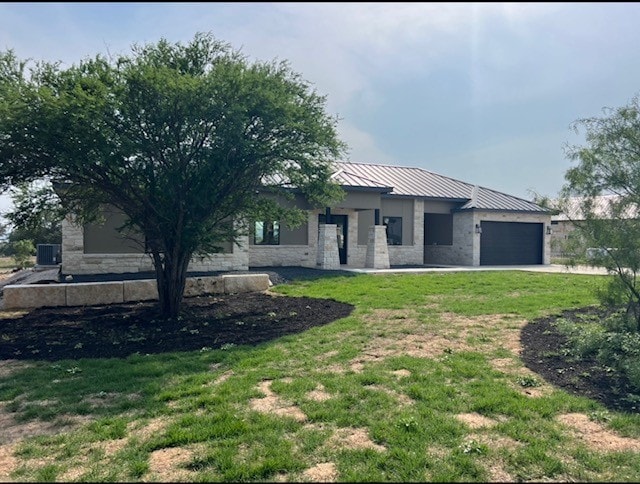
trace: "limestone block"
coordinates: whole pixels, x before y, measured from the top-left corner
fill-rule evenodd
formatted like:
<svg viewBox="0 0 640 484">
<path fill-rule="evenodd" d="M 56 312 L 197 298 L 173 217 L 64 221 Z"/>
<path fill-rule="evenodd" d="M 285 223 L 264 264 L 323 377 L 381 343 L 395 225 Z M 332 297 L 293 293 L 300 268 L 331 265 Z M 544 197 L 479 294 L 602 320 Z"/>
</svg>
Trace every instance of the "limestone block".
<svg viewBox="0 0 640 484">
<path fill-rule="evenodd" d="M 132 280 L 123 282 L 123 298 L 124 302 L 154 300 L 158 300 L 158 293 L 156 280 Z"/>
<path fill-rule="evenodd" d="M 379 269 L 386 269 L 390 268 L 390 259 L 386 236 L 386 226 L 374 226 L 376 225 L 369 227 L 368 238 L 365 260 L 365 267 Z"/>
<path fill-rule="evenodd" d="M 268 274 L 241 274 L 237 275 L 223 275 L 222 278 L 224 282 L 224 292 L 228 294 L 235 293 L 258 292 L 265 291 L 269 288 L 270 280 Z"/>
<path fill-rule="evenodd" d="M 4 287 L 3 292 L 4 306 L 6 309 L 27 308 L 65 306 L 66 302 L 66 293 L 64 285 L 56 284 L 32 284 L 28 285 L 9 285 Z"/>
<path fill-rule="evenodd" d="M 123 281 L 117 282 L 106 282 L 86 283 L 68 284 L 66 292 L 67 301 L 67 306 L 98 305 L 104 304 L 119 303 L 123 303 Z"/>
<path fill-rule="evenodd" d="M 225 292 L 224 289 L 225 285 L 222 277 L 218 276 L 206 276 L 204 277 L 191 277 L 187 278 L 185 286 L 184 295 L 186 297 L 214 294 L 221 294 Z"/>
</svg>

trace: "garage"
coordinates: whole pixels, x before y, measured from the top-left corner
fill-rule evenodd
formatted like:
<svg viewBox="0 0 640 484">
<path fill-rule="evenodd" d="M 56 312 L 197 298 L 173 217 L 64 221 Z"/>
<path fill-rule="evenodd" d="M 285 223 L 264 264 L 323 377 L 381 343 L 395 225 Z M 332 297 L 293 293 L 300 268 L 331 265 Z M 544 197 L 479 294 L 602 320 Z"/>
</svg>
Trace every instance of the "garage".
<svg viewBox="0 0 640 484">
<path fill-rule="evenodd" d="M 543 223 L 499 222 L 490 222 L 482 221 L 481 226 L 480 259 L 480 265 L 527 265 L 543 263 Z"/>
</svg>

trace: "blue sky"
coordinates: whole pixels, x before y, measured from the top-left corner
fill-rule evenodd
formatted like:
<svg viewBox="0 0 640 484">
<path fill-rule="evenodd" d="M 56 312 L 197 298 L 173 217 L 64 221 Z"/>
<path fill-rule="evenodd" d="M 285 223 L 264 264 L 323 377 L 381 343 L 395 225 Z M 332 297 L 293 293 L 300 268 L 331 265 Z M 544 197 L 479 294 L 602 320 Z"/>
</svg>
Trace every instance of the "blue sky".
<svg viewBox="0 0 640 484">
<path fill-rule="evenodd" d="M 64 66 L 98 54 L 129 53 L 131 45 L 149 43 L 164 38 L 172 42 L 189 42 L 196 32 L 207 32 L 239 49 L 252 60 L 285 59 L 327 99 L 327 112 L 340 116 L 339 135 L 350 146 L 349 161 L 415 166 L 528 199 L 535 193 L 555 197 L 564 183 L 564 174 L 571 165 L 562 152 L 565 143 L 582 143 L 582 137 L 572 132 L 569 124 L 580 118 L 601 115 L 603 107 L 617 107 L 628 103 L 640 90 L 640 4 L 624 3 L 197 3 L 0 3 L 0 50 L 12 49 L 19 57 L 63 62 Z"/>
</svg>

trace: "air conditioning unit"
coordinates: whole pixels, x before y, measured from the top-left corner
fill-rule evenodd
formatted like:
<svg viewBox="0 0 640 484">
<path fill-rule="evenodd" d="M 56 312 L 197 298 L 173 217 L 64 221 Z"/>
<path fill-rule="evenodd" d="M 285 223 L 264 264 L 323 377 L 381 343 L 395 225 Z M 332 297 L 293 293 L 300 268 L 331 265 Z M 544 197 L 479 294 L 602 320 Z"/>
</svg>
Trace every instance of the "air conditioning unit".
<svg viewBox="0 0 640 484">
<path fill-rule="evenodd" d="M 36 263 L 39 266 L 47 266 L 56 265 L 61 263 L 61 244 L 37 244 L 37 248 Z"/>
</svg>

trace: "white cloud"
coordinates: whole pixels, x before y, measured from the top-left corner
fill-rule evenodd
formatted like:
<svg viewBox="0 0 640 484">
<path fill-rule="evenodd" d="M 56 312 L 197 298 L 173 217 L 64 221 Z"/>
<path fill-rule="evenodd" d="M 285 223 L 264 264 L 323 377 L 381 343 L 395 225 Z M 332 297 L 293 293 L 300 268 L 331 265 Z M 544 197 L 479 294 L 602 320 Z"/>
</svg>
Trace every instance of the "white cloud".
<svg viewBox="0 0 640 484">
<path fill-rule="evenodd" d="M 377 142 L 371 134 L 361 130 L 352 124 L 343 122 L 338 126 L 338 132 L 340 139 L 349 145 L 348 160 L 354 162 L 389 163 L 393 163 L 397 161 L 390 155 L 382 151 L 378 146 Z"/>
<path fill-rule="evenodd" d="M 563 147 L 568 140 L 570 132 L 534 133 L 476 147 L 470 150 L 438 160 L 439 165 L 447 168 L 447 173 L 440 173 L 465 181 L 501 191 L 527 199 L 531 199 L 530 190 L 543 195 L 555 196 L 564 183 L 564 176 L 571 163 L 564 156 Z"/>
</svg>

